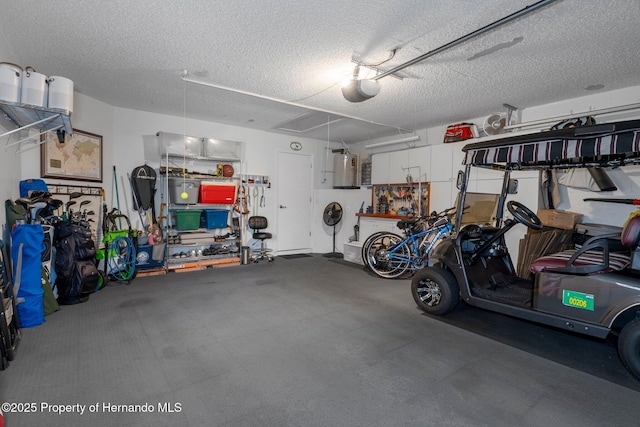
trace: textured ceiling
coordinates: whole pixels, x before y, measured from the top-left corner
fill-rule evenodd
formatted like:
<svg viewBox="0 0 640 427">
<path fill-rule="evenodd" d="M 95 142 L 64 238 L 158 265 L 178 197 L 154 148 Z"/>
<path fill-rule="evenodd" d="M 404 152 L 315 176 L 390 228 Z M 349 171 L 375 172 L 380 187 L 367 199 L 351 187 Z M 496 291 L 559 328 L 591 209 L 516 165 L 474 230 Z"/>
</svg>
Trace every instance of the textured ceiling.
<svg viewBox="0 0 640 427">
<path fill-rule="evenodd" d="M 361 103 L 351 103 L 342 98 L 341 82 L 353 74 L 352 57 L 369 64 L 387 60 L 392 49 L 397 48 L 396 56 L 378 68 L 385 71 L 430 51 L 535 2 L 530 0 L 370 0 L 364 3 L 346 0 L 286 0 L 234 1 L 196 0 L 150 1 L 38 0 L 20 1 L 1 0 L 0 33 L 16 57 L 0 59 L 32 67 L 44 74 L 66 76 L 74 81 L 76 91 L 117 107 L 182 116 L 185 89 L 187 117 L 312 138 L 352 143 L 441 124 L 503 111 L 503 102 L 522 108 L 595 93 L 590 88 L 603 86 L 601 92 L 640 84 L 640 35 L 640 0 L 559 0 L 524 17 L 401 71 L 402 80 L 391 76 L 380 79 L 382 89 L 376 97 Z M 302 133 L 277 130 L 277 126 L 316 110 L 351 117 L 341 120 Z M 185 69 L 189 77 L 245 93 L 185 83 L 179 78 Z M 375 72 L 366 70 L 360 73 L 373 78 Z"/>
</svg>

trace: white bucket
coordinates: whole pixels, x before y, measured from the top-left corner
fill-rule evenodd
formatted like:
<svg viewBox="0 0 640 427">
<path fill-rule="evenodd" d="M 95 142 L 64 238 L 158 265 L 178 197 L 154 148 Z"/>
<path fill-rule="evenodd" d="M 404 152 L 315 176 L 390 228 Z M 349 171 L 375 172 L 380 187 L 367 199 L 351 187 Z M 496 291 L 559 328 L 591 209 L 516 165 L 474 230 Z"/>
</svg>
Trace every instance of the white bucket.
<svg viewBox="0 0 640 427">
<path fill-rule="evenodd" d="M 69 111 L 71 113 L 73 110 L 73 95 L 74 85 L 73 81 L 67 78 L 58 76 L 50 76 L 48 80 L 49 85 L 48 106 L 50 108 L 60 109 Z"/>
<path fill-rule="evenodd" d="M 21 103 L 42 107 L 47 107 L 47 99 L 48 91 L 47 78 L 45 75 L 38 73 L 31 67 L 27 67 L 22 73 L 21 88 Z"/>
<path fill-rule="evenodd" d="M 21 80 L 20 76 L 22 71 L 23 71 L 21 67 L 12 63 L 0 62 L 0 100 L 12 102 L 20 102 L 20 86 Z"/>
</svg>

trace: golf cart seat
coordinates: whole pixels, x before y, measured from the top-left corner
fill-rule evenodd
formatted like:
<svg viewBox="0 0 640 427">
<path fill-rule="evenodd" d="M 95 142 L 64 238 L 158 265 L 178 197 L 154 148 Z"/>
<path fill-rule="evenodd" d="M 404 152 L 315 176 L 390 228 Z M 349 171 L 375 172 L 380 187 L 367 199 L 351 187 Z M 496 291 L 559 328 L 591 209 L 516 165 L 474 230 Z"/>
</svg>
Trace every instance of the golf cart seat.
<svg viewBox="0 0 640 427">
<path fill-rule="evenodd" d="M 633 269 L 640 269 L 640 254 L 637 250 L 640 239 L 640 216 L 634 216 L 627 221 L 620 236 L 622 245 L 629 250 L 622 252 L 610 252 L 608 239 L 612 235 L 604 235 L 595 237 L 585 242 L 580 249 L 567 250 L 538 258 L 530 265 L 530 272 L 537 273 L 544 271 L 583 275 L 623 270 L 629 266 Z"/>
</svg>

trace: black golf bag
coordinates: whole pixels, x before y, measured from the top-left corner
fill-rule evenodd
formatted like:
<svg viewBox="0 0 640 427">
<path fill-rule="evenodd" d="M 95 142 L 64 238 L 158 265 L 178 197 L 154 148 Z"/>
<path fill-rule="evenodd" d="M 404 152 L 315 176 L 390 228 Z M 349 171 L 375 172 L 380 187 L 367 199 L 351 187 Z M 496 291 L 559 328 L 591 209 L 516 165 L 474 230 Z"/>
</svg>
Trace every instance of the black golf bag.
<svg viewBox="0 0 640 427">
<path fill-rule="evenodd" d="M 96 248 L 90 230 L 79 225 L 67 222 L 62 222 L 56 225 L 55 240 L 56 253 L 55 262 L 55 270 L 57 275 L 55 283 L 58 290 L 58 304 L 67 305 L 86 302 L 91 294 L 99 287 L 100 276 L 95 263 Z"/>
</svg>

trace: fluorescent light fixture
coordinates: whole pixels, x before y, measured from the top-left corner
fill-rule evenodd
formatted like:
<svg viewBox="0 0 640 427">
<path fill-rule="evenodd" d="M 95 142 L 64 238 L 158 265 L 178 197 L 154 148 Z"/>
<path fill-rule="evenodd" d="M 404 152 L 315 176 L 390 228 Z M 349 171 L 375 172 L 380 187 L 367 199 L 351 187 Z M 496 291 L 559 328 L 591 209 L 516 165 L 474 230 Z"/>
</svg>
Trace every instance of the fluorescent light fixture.
<svg viewBox="0 0 640 427">
<path fill-rule="evenodd" d="M 419 135 L 412 135 L 414 136 L 410 136 L 394 140 L 387 141 L 371 144 L 365 146 L 365 148 L 369 149 L 370 148 L 374 148 L 386 146 L 398 144 L 412 142 L 421 140 Z"/>
</svg>

